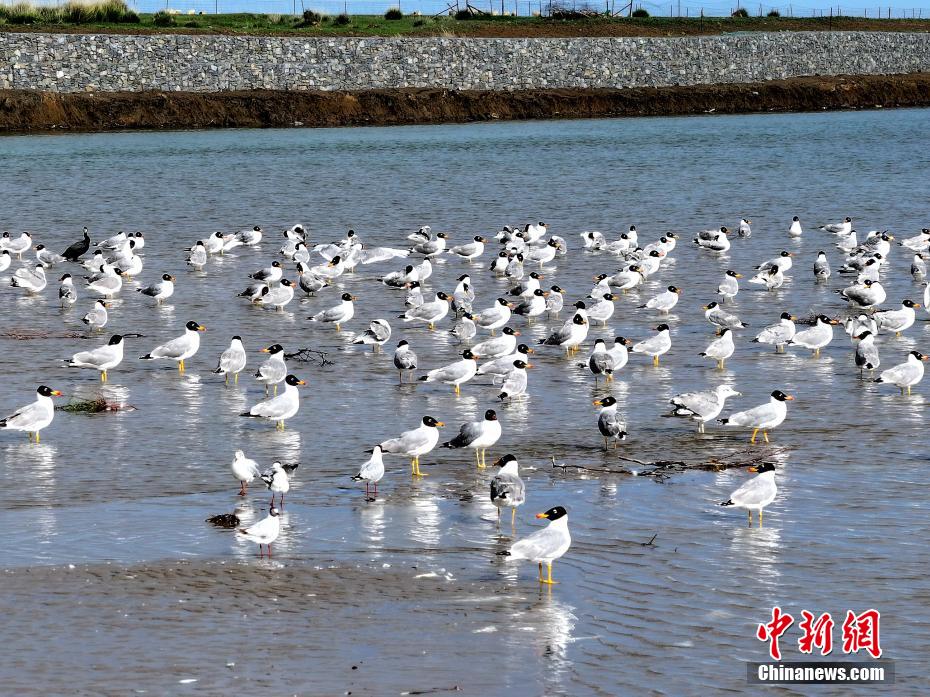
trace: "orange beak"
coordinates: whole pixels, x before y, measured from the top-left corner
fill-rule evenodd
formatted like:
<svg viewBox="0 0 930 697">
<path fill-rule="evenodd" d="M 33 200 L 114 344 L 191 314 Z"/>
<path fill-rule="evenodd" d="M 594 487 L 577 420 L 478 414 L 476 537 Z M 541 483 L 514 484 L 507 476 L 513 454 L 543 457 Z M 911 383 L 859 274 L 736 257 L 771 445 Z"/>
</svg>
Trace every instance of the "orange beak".
<svg viewBox="0 0 930 697">
<path fill-rule="evenodd" d="M 266 353 L 270 353 L 270 352 L 268 348 L 263 348 L 259 350 L 261 351 L 259 352 Z"/>
<path fill-rule="evenodd" d="M 914 303 L 913 306 L 914 308 L 918 308 L 922 306 L 918 303 Z"/>
<path fill-rule="evenodd" d="M 530 348 L 528 348 L 527 351 L 528 354 L 532 354 L 536 353 L 534 349 Z"/>
<path fill-rule="evenodd" d="M 526 364 L 526 369 L 530 369 L 534 367 L 533 364 Z"/>
<path fill-rule="evenodd" d="M 786 395 L 786 397 L 785 397 L 787 401 L 793 401 L 795 398 L 791 395 Z"/>
<path fill-rule="evenodd" d="M 445 423 L 440 421 L 438 421 L 436 425 L 438 426 L 436 427 L 444 427 L 445 425 Z"/>
<path fill-rule="evenodd" d="M 754 473 L 758 472 L 758 468 L 754 466 L 748 468 L 748 471 Z"/>
<path fill-rule="evenodd" d="M 52 390 L 51 393 L 52 396 L 61 396 L 64 394 L 60 391 L 56 390 Z"/>
<path fill-rule="evenodd" d="M 306 381 L 302 380 L 298 380 L 297 383 L 299 385 L 305 385 L 307 384 Z"/>
<path fill-rule="evenodd" d="M 545 513 L 539 513 L 534 516 L 538 519 L 543 519 L 548 518 L 548 515 Z"/>
<path fill-rule="evenodd" d="M 198 331 L 202 332 L 206 330 L 206 327 L 202 325 L 198 325 L 197 330 Z"/>
<path fill-rule="evenodd" d="M 598 406 L 602 406 L 602 404 L 601 400 L 594 400 L 592 403 L 593 405 Z"/>
</svg>

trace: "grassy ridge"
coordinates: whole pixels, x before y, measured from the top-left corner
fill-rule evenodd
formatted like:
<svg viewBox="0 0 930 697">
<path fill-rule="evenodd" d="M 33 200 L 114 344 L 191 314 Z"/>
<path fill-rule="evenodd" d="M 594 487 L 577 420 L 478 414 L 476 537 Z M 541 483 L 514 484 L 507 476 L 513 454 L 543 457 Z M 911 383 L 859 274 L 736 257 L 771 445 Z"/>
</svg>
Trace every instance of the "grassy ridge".
<svg viewBox="0 0 930 697">
<path fill-rule="evenodd" d="M 930 31 L 930 19 L 867 19 L 858 17 L 806 18 L 770 17 L 660 18 L 611 18 L 602 16 L 567 19 L 535 17 L 486 16 L 464 19 L 443 16 L 435 18 L 406 15 L 399 19 L 388 20 L 381 16 L 357 15 L 334 17 L 252 14 L 189 15 L 161 13 L 136 15 L 122 0 L 107 0 L 103 2 L 71 2 L 61 7 L 36 7 L 24 2 L 10 6 L 0 5 L 0 30 L 15 31 L 152 33 L 206 33 L 255 35 L 343 36 L 448 36 L 477 37 L 670 36 L 705 35 L 751 31 Z"/>
</svg>

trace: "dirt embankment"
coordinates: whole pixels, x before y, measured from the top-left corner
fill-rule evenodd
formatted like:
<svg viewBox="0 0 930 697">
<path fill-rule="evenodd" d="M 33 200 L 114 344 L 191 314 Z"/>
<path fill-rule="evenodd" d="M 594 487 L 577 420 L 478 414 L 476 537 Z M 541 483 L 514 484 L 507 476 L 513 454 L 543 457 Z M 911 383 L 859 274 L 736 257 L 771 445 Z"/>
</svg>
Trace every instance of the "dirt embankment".
<svg viewBox="0 0 930 697">
<path fill-rule="evenodd" d="M 257 91 L 213 93 L 126 92 L 65 94 L 12 90 L 0 91 L 0 132 L 83 131 L 265 127 L 316 127 L 398 125 L 534 119 L 680 115 L 708 113 L 744 113 L 887 107 L 930 106 L 930 73 L 912 75 L 812 77 L 760 83 L 610 90 L 606 89 L 568 89 L 495 92 L 430 89 L 376 90 L 361 92 L 303 92 Z"/>
</svg>

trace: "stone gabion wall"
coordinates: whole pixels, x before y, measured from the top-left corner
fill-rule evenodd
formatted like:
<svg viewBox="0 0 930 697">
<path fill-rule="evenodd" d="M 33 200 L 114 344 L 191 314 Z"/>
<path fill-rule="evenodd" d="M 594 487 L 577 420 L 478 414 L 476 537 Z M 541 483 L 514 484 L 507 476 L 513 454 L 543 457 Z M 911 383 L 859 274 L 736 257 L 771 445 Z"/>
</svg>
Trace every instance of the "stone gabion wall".
<svg viewBox="0 0 930 697">
<path fill-rule="evenodd" d="M 156 90 L 206 92 L 258 89 L 289 90 L 354 90 L 426 87 L 457 89 L 509 90 L 549 88 L 613 88 L 748 82 L 816 75 L 898 74 L 930 71 L 930 33 L 827 32 L 797 33 L 784 32 L 679 38 L 467 39 L 447 38 L 325 38 L 155 35 L 144 36 L 0 33 L 0 87 L 60 92 Z"/>
</svg>

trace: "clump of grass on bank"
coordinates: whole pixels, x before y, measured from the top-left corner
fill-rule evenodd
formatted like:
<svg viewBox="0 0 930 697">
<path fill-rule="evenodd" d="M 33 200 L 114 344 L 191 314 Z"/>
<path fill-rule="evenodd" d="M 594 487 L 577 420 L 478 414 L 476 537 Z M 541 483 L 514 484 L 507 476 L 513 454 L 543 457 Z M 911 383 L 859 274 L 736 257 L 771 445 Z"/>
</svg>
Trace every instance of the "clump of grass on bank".
<svg viewBox="0 0 930 697">
<path fill-rule="evenodd" d="M 37 6 L 27 2 L 19 2 L 12 5 L 0 5 L 0 18 L 13 25 L 71 24 L 78 25 L 101 24 L 138 24 L 141 18 L 122 0 L 101 0 L 97 2 L 84 2 L 73 0 L 61 6 Z"/>
</svg>

